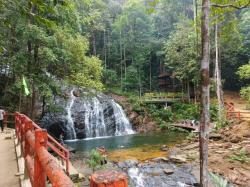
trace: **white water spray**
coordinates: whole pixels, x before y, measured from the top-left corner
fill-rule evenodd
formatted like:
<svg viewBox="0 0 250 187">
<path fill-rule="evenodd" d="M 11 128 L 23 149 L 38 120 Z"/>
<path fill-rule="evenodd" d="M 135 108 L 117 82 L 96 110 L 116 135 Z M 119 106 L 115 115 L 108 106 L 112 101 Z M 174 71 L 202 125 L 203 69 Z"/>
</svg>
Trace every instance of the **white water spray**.
<svg viewBox="0 0 250 187">
<path fill-rule="evenodd" d="M 144 180 L 143 179 L 144 177 L 142 173 L 140 173 L 138 168 L 131 168 L 128 170 L 128 174 L 131 179 L 136 186 L 134 187 L 144 187 L 144 182 L 143 182 Z"/>
<path fill-rule="evenodd" d="M 73 105 L 76 98 L 73 93 L 74 91 L 75 90 L 71 90 L 70 95 L 70 100 L 68 104 L 66 109 L 67 113 L 67 127 L 70 138 L 71 139 L 76 139 L 76 134 L 74 124 L 74 122 L 72 118 L 72 114 L 71 110 Z"/>
</svg>

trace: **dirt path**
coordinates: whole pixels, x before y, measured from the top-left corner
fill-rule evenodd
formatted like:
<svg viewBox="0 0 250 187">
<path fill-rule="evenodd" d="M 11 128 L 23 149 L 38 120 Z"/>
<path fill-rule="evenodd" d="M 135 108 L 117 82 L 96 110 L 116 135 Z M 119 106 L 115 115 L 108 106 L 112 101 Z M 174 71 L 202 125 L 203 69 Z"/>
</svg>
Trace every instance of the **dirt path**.
<svg viewBox="0 0 250 187">
<path fill-rule="evenodd" d="M 16 157 L 15 154 L 14 141 L 12 137 L 13 137 L 13 132 L 12 132 L 8 130 L 6 133 L 1 133 L 0 131 L 0 186 L 3 187 L 19 187 L 20 185 L 19 181 L 19 177 L 14 175 L 18 172 Z"/>
</svg>

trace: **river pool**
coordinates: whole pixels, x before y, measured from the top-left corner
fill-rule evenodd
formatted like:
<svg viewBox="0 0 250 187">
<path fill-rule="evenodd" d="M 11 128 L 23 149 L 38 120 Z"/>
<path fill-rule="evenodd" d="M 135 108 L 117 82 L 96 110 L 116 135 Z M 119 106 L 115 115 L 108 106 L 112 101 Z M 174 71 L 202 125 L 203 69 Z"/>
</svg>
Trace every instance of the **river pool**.
<svg viewBox="0 0 250 187">
<path fill-rule="evenodd" d="M 111 160 L 118 161 L 122 161 L 128 159 L 137 159 L 141 161 L 161 156 L 166 156 L 166 151 L 160 150 L 161 146 L 165 145 L 169 147 L 179 143 L 184 140 L 187 134 L 178 132 L 171 131 L 169 132 L 159 133 L 141 134 L 137 134 L 122 136 L 105 137 L 99 138 L 86 139 L 80 140 L 68 141 L 65 143 L 74 149 L 79 152 L 88 152 L 92 149 L 102 146 L 108 151 L 109 155 L 108 155 Z"/>
</svg>

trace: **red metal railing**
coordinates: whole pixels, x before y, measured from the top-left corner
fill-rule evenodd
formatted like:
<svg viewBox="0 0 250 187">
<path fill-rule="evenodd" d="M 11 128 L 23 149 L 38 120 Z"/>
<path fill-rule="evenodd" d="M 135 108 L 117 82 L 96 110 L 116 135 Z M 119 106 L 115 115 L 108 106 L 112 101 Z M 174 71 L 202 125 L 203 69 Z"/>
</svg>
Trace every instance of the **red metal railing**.
<svg viewBox="0 0 250 187">
<path fill-rule="evenodd" d="M 69 151 L 66 149 L 47 133 L 47 131 L 42 129 L 26 116 L 17 112 L 15 115 L 15 125 L 16 135 L 21 146 L 22 153 L 25 160 L 25 167 L 30 179 L 31 183 L 33 187 L 46 187 L 46 177 L 48 177 L 52 185 L 56 187 L 69 187 L 74 186 L 72 182 L 69 177 L 65 174 L 63 170 L 56 161 L 55 157 L 50 154 L 47 149 L 48 147 L 52 149 L 59 156 L 66 162 L 66 172 L 68 175 L 69 165 Z"/>
<path fill-rule="evenodd" d="M 247 118 L 250 118 L 250 112 L 235 111 L 234 107 L 234 103 L 230 102 L 231 103 L 226 102 L 224 103 L 226 110 L 226 115 L 227 119 L 231 119 L 236 118 L 239 120 Z M 241 114 L 249 114 L 249 116 L 243 115 Z"/>
</svg>

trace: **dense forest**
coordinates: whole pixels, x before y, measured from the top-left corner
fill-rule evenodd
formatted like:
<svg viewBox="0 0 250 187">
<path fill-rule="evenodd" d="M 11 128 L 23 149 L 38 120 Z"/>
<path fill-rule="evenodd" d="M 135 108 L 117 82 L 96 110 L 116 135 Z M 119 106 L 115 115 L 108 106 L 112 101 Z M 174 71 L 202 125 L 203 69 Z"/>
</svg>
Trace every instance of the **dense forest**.
<svg viewBox="0 0 250 187">
<path fill-rule="evenodd" d="M 1 66 L 1 75 L 7 75 L 1 85 L 3 90 L 1 104 L 6 105 L 13 100 L 20 100 L 23 78 L 26 79 L 31 90 L 30 105 L 34 105 L 38 93 L 46 100 L 57 90 L 53 76 L 72 84 L 82 87 L 94 88 L 100 90 L 117 90 L 137 93 L 140 97 L 144 93 L 155 91 L 162 91 L 158 84 L 159 74 L 166 72 L 175 80 L 174 91 L 181 91 L 189 95 L 193 92 L 199 95 L 199 63 L 201 54 L 200 31 L 201 2 L 189 0 L 172 1 L 122 0 L 113 0 L 41 1 L 9 0 L 0 2 L 1 20 Z M 216 83 L 216 66 L 221 70 L 223 87 L 227 89 L 238 89 L 245 84 L 236 72 L 240 66 L 247 64 L 249 60 L 249 36 L 249 13 L 248 9 L 221 8 L 213 7 L 211 18 L 211 56 L 212 60 L 211 67 L 211 81 Z M 215 84 L 211 87 L 215 89 Z"/>
</svg>

